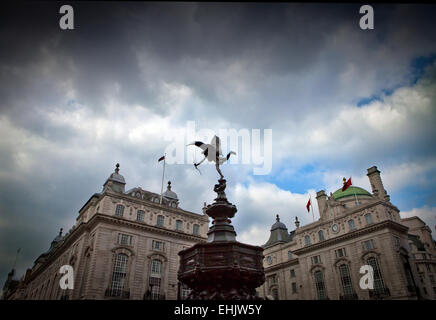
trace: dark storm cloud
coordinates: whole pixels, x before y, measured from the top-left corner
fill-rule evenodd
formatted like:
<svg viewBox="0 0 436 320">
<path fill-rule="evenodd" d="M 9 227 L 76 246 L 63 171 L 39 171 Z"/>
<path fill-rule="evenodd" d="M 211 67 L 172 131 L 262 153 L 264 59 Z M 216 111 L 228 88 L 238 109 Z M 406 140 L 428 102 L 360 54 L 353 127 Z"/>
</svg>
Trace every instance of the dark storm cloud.
<svg viewBox="0 0 436 320">
<path fill-rule="evenodd" d="M 75 31 L 63 31 L 58 28 L 60 3 L 34 3 L 2 5 L 0 12 L 0 120 L 6 119 L 12 125 L 1 139 L 0 214 L 0 282 L 6 276 L 18 246 L 22 248 L 22 265 L 29 266 L 40 253 L 46 250 L 60 227 L 67 229 L 73 224 L 79 209 L 94 192 L 98 192 L 116 162 L 120 162 L 129 187 L 140 185 L 158 191 L 160 168 L 155 162 L 166 144 L 161 137 L 156 137 L 139 143 L 116 134 L 115 126 L 102 138 L 97 137 L 99 120 L 117 117 L 107 105 L 124 106 L 147 121 L 149 114 L 139 113 L 136 106 L 166 117 L 174 110 L 161 102 L 161 95 L 165 95 L 165 84 L 186 86 L 200 102 L 187 107 L 170 121 L 174 126 L 188 119 L 196 119 L 206 127 L 219 121 L 227 121 L 238 128 L 272 127 L 280 133 L 293 129 L 309 112 L 325 118 L 337 113 L 336 106 L 379 93 L 382 88 L 394 88 L 408 83 L 411 75 L 407 74 L 412 57 L 428 55 L 435 52 L 434 7 L 375 5 L 376 30 L 366 33 L 358 29 L 358 4 L 323 5 L 281 4 L 253 4 L 115 3 L 76 3 L 72 4 L 75 11 Z M 198 198 L 207 201 L 213 197 L 212 192 L 192 176 L 192 168 L 185 170 L 174 165 L 169 171 L 184 208 L 191 210 L 199 207 Z M 270 217 L 241 215 L 236 222 L 241 229 L 251 221 L 270 224 Z M 375 146 L 371 156 L 385 152 L 407 154 L 409 149 L 399 150 L 397 144 L 393 146 Z M 71 126 L 67 121 L 84 108 L 83 128 L 78 121 Z M 413 138 L 409 141 L 420 154 L 429 138 L 417 142 Z M 127 112 L 120 109 L 119 124 L 128 127 Z M 229 171 L 230 180 L 242 180 L 242 173 Z M 249 201 L 241 210 L 255 211 L 256 205 Z M 213 173 L 206 173 L 204 179 L 213 179 Z M 434 131 L 428 129 L 426 136 L 431 138 Z"/>
</svg>

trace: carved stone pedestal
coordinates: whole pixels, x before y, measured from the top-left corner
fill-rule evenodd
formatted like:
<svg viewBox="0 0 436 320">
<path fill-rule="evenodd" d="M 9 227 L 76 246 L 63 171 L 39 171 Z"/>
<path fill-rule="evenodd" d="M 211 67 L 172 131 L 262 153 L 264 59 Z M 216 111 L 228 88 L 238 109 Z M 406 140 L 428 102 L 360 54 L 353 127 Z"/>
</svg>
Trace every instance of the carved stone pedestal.
<svg viewBox="0 0 436 320">
<path fill-rule="evenodd" d="M 213 204 L 207 206 L 206 214 L 213 218 L 212 226 L 208 233 L 208 243 L 202 244 L 197 244 L 190 248 L 179 252 L 180 264 L 178 275 L 179 281 L 186 285 L 192 290 L 187 299 L 192 300 L 239 300 L 258 299 L 255 289 L 264 283 L 265 279 L 263 265 L 263 248 L 237 242 L 235 232 L 230 220 L 237 211 L 236 206 L 228 202 L 224 191 L 226 187 L 226 180 L 220 179 L 214 190 L 218 195 Z"/>
</svg>

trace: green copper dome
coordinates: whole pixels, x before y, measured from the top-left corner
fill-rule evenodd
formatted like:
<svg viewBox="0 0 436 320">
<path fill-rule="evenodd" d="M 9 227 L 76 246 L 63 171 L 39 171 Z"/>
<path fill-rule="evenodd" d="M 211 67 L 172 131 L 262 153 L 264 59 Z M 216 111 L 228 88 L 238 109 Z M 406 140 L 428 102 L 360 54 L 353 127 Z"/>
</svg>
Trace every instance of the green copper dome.
<svg viewBox="0 0 436 320">
<path fill-rule="evenodd" d="M 362 188 L 354 186 L 350 186 L 344 191 L 342 191 L 342 188 L 339 189 L 334 192 L 333 195 L 334 199 L 336 200 L 347 197 L 356 195 L 357 196 L 367 196 L 372 197 L 372 196 L 369 192 Z"/>
</svg>

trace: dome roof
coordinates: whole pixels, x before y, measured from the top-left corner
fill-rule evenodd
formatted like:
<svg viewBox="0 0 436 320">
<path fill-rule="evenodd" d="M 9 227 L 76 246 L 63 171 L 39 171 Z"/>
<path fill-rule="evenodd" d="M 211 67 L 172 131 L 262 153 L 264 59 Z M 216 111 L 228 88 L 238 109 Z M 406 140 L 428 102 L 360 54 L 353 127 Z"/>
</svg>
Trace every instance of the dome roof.
<svg viewBox="0 0 436 320">
<path fill-rule="evenodd" d="M 273 224 L 271 228 L 270 238 L 269 239 L 262 247 L 268 247 L 277 243 L 282 242 L 289 242 L 291 239 L 290 235 L 288 234 L 288 230 L 285 224 L 281 223 L 278 215 L 277 214 L 276 219 L 276 223 Z"/>
<path fill-rule="evenodd" d="M 168 184 L 167 189 L 163 194 L 164 197 L 169 199 L 178 200 L 177 194 L 171 190 L 171 181 L 168 181 Z"/>
<path fill-rule="evenodd" d="M 356 186 L 350 186 L 344 191 L 342 191 L 342 188 L 341 188 L 337 190 L 333 193 L 333 198 L 336 200 L 351 196 L 354 197 L 355 194 L 357 197 L 362 196 L 367 196 L 372 197 L 371 193 L 364 189 Z"/>
<path fill-rule="evenodd" d="M 280 221 L 277 215 L 277 219 L 276 223 L 273 224 L 271 228 L 271 231 L 273 231 L 277 229 L 280 229 L 288 231 L 287 230 L 287 228 L 285 224 L 281 222 Z"/>
<path fill-rule="evenodd" d="M 113 173 L 109 176 L 108 180 L 110 180 L 121 183 L 125 184 L 126 183 L 124 177 L 121 175 L 117 173 Z"/>
<path fill-rule="evenodd" d="M 63 233 L 63 228 L 61 228 L 59 233 L 53 240 L 50 247 L 49 251 L 53 249 L 56 244 L 63 240 L 62 231 Z"/>
<path fill-rule="evenodd" d="M 126 183 L 124 177 L 120 174 L 119 173 L 119 167 L 121 166 L 117 162 L 115 172 L 112 173 L 107 180 L 111 180 L 116 182 L 124 184 Z"/>
</svg>

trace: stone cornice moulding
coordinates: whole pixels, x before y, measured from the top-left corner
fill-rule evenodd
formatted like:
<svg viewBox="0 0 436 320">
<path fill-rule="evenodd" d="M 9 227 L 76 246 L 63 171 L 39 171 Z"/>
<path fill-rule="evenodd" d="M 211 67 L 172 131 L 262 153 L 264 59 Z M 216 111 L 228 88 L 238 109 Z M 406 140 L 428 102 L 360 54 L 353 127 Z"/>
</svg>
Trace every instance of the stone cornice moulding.
<svg viewBox="0 0 436 320">
<path fill-rule="evenodd" d="M 408 228 L 405 226 L 391 220 L 387 220 L 368 226 L 364 228 L 360 229 L 329 239 L 323 241 L 318 243 L 314 244 L 295 250 L 294 249 L 294 254 L 299 255 L 306 253 L 341 242 L 347 240 L 359 237 L 360 236 L 368 234 L 372 232 L 386 228 L 390 228 L 397 231 L 402 232 L 407 232 Z"/>
<path fill-rule="evenodd" d="M 106 196 L 122 200 L 136 203 L 138 205 L 145 205 L 158 210 L 166 211 L 178 214 L 185 214 L 192 217 L 197 219 L 204 220 L 204 222 L 209 222 L 209 217 L 204 214 L 200 214 L 189 211 L 179 208 L 174 208 L 162 205 L 157 203 L 142 199 L 139 199 L 126 194 L 121 194 L 113 192 L 106 191 L 102 195 L 99 200 L 100 201 Z"/>
<path fill-rule="evenodd" d="M 374 201 L 360 205 L 360 206 L 347 209 L 340 215 L 336 216 L 334 219 L 332 218 L 325 220 L 318 220 L 307 225 L 296 229 L 295 230 L 296 235 L 300 235 L 301 233 L 310 232 L 311 229 L 315 229 L 319 227 L 324 225 L 328 225 L 332 223 L 332 221 L 336 221 L 345 218 L 350 215 L 363 211 L 381 204 L 390 208 L 398 212 L 399 212 L 398 208 L 390 203 L 385 201 L 381 199 L 375 199 Z"/>
<path fill-rule="evenodd" d="M 46 269 L 45 267 L 49 265 L 65 252 L 65 249 L 69 248 L 73 243 L 87 231 L 91 232 L 98 222 L 108 222 L 117 225 L 125 225 L 139 229 L 142 229 L 151 232 L 163 234 L 187 240 L 201 242 L 206 242 L 207 238 L 174 231 L 167 229 L 165 229 L 155 226 L 146 225 L 142 223 L 132 221 L 119 217 L 104 215 L 106 214 L 97 213 L 87 222 L 83 222 L 73 229 L 57 248 L 50 254 L 40 266 L 31 273 L 27 283 L 29 283 L 33 280 Z"/>
</svg>

